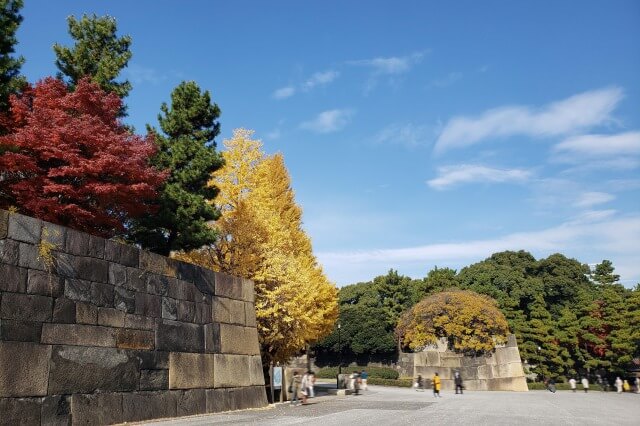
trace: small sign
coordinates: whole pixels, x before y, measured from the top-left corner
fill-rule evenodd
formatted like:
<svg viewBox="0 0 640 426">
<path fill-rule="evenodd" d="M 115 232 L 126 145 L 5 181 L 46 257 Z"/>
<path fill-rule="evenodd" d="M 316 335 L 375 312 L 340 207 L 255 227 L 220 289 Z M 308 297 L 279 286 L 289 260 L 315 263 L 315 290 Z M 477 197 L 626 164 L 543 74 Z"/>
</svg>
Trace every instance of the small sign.
<svg viewBox="0 0 640 426">
<path fill-rule="evenodd" d="M 282 367 L 273 367 L 273 385 L 274 389 L 281 389 L 282 387 L 282 380 L 283 376 Z"/>
</svg>

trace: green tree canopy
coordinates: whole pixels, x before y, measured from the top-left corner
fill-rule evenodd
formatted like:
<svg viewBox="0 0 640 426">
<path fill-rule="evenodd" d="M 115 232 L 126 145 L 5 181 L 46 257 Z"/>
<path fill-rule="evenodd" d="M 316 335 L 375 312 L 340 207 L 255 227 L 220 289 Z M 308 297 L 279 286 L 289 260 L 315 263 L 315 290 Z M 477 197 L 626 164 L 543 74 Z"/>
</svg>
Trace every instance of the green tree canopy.
<svg viewBox="0 0 640 426">
<path fill-rule="evenodd" d="M 0 113 L 9 111 L 9 96 L 19 91 L 26 83 L 25 79 L 19 75 L 21 65 L 25 62 L 22 56 L 16 57 L 13 56 L 17 42 L 16 33 L 19 26 L 22 21 L 22 17 L 19 12 L 23 5 L 23 0 L 0 0 Z M 0 135 L 3 132 L 2 123 L 0 123 Z"/>
<path fill-rule="evenodd" d="M 69 85 L 73 88 L 81 78 L 88 76 L 106 92 L 112 92 L 123 98 L 127 96 L 132 87 L 128 80 L 116 81 L 122 69 L 126 67 L 132 55 L 130 50 L 131 40 L 130 36 L 117 37 L 117 24 L 115 18 L 108 16 L 99 17 L 94 14 L 90 16 L 84 14 L 80 20 L 71 15 L 68 19 L 69 33 L 76 43 L 73 47 L 66 47 L 56 43 L 53 47 L 56 57 L 56 65 L 60 71 L 60 76 L 67 77 Z"/>
<path fill-rule="evenodd" d="M 216 231 L 206 223 L 215 220 L 221 215 L 217 208 L 206 201 L 214 199 L 218 192 L 217 188 L 208 184 L 212 172 L 223 166 L 223 160 L 217 151 L 214 139 L 219 133 L 220 125 L 217 120 L 220 114 L 220 108 L 212 102 L 209 91 L 202 91 L 194 81 L 180 83 L 171 94 L 171 106 L 163 103 L 158 117 L 161 132 L 149 126 L 148 130 L 154 137 L 159 150 L 152 162 L 158 169 L 168 171 L 169 177 L 161 193 L 157 214 L 136 221 L 131 225 L 130 239 L 144 247 L 161 254 L 167 255 L 172 251 L 197 249 L 213 243 L 216 237 Z"/>
</svg>

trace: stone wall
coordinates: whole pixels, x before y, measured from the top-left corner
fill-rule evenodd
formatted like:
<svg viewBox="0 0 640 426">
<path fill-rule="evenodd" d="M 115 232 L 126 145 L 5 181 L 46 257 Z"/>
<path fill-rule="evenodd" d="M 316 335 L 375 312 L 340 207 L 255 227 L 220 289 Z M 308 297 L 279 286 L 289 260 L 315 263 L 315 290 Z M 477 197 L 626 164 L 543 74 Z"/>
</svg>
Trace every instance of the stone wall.
<svg viewBox="0 0 640 426">
<path fill-rule="evenodd" d="M 510 335 L 506 345 L 495 349 L 495 353 L 485 356 L 473 357 L 461 355 L 448 350 L 445 342 L 439 342 L 437 346 L 431 347 L 424 351 L 415 353 L 401 353 L 398 365 L 402 376 L 416 377 L 420 374 L 429 383 L 436 371 L 441 378 L 442 390 L 455 390 L 454 380 L 454 371 L 459 371 L 463 379 L 465 389 L 474 390 L 528 391 L 527 385 L 516 340 L 514 335 Z"/>
<path fill-rule="evenodd" d="M 261 407 L 267 404 L 256 325 L 253 282 L 222 274 L 32 218 L 0 210 L 0 425 L 106 424 Z"/>
</svg>

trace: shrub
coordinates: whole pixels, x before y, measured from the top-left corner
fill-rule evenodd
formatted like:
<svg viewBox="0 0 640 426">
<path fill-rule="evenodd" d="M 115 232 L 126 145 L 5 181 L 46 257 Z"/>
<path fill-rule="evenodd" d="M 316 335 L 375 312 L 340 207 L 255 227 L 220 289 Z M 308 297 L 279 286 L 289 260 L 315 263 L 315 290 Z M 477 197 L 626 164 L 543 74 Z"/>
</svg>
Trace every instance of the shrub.
<svg viewBox="0 0 640 426">
<path fill-rule="evenodd" d="M 354 371 L 366 370 L 369 375 L 369 379 L 398 379 L 399 373 L 392 368 L 386 367 L 378 367 L 356 366 L 351 366 L 347 367 L 342 367 L 342 373 L 349 374 Z M 338 367 L 323 367 L 315 373 L 318 378 L 335 378 L 338 373 Z"/>
<path fill-rule="evenodd" d="M 412 378 L 393 379 L 373 378 L 368 379 L 368 384 L 377 385 L 387 386 L 404 387 L 412 387 L 414 382 Z"/>
</svg>

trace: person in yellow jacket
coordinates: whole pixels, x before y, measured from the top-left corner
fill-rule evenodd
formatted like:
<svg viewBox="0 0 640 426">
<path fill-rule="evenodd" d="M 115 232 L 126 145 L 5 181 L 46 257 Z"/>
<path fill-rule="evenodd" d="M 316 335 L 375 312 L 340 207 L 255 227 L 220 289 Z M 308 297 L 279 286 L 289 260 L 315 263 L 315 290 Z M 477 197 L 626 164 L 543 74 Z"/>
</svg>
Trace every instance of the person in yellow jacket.
<svg viewBox="0 0 640 426">
<path fill-rule="evenodd" d="M 434 397 L 440 397 L 441 380 L 440 379 L 437 372 L 433 376 L 432 380 L 433 390 Z"/>
</svg>

